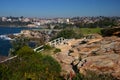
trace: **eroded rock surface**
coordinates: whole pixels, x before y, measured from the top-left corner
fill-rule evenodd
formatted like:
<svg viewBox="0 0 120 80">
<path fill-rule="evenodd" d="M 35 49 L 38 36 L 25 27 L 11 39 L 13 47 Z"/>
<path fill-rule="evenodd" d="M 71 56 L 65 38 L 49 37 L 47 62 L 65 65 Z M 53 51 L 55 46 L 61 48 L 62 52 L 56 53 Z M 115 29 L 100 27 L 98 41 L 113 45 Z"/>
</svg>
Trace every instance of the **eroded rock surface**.
<svg viewBox="0 0 120 80">
<path fill-rule="evenodd" d="M 109 73 L 118 78 L 120 78 L 120 38 L 118 37 L 113 36 L 111 37 L 97 37 L 84 39 L 80 39 L 76 41 L 77 40 L 69 41 L 68 42 L 69 45 L 65 45 L 61 45 L 57 48 L 60 48 L 62 51 L 62 46 L 63 46 L 64 49 L 65 50 L 59 53 L 55 54 L 55 57 L 61 65 L 63 70 L 69 73 L 69 72 L 73 71 L 74 74 L 75 70 L 74 71 L 73 66 L 77 66 L 76 69 L 78 69 L 80 73 L 81 73 L 85 74 L 86 70 L 90 70 L 100 73 Z M 65 48 L 66 46 L 66 50 Z"/>
<path fill-rule="evenodd" d="M 81 61 L 80 62 L 77 67 L 78 67 L 79 71 L 84 74 L 86 73 L 83 73 L 87 70 L 98 71 L 96 72 L 105 73 L 110 73 L 115 76 L 117 77 L 117 75 L 120 75 L 119 72 L 120 74 L 120 68 L 119 70 L 120 66 L 120 55 L 116 54 L 110 54 L 108 55 L 107 53 L 106 55 L 92 56 L 85 58 Z"/>
</svg>

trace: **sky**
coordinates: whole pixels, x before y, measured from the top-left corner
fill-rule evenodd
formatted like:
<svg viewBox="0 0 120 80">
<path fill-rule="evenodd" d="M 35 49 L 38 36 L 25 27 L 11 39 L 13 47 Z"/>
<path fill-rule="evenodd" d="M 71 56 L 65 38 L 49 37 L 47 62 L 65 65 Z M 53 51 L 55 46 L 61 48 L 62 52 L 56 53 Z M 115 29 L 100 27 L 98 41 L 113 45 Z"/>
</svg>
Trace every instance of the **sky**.
<svg viewBox="0 0 120 80">
<path fill-rule="evenodd" d="M 120 0 L 0 0 L 0 16 L 16 16 L 33 17 L 41 17 L 46 18 L 50 17 L 48 18 L 59 17 L 67 17 L 84 16 L 120 16 Z"/>
</svg>

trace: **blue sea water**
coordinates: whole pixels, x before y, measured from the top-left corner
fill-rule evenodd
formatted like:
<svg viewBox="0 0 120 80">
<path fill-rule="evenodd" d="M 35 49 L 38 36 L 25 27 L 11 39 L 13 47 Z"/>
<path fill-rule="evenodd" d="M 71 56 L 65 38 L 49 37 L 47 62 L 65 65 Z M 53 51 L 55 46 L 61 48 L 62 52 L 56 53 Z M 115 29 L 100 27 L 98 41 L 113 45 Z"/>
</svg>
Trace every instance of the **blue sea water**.
<svg viewBox="0 0 120 80">
<path fill-rule="evenodd" d="M 21 27 L 0 27 L 0 35 L 5 35 L 9 34 L 20 33 L 21 30 L 27 30 L 32 28 L 27 28 L 23 27 L 25 28 Z M 0 37 L 0 55 L 5 56 L 7 56 L 10 48 L 11 48 L 10 40 L 1 39 Z"/>
</svg>

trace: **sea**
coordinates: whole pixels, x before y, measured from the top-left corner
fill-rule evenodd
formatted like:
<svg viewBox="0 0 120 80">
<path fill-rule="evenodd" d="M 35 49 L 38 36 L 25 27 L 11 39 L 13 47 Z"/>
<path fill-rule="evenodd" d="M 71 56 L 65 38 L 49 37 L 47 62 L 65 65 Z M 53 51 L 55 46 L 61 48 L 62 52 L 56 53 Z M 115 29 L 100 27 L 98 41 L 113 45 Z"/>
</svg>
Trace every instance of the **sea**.
<svg viewBox="0 0 120 80">
<path fill-rule="evenodd" d="M 6 35 L 11 34 L 17 34 L 21 32 L 21 30 L 29 30 L 34 28 L 20 27 L 11 27 L 7 26 L 3 27 L 1 25 L 0 30 L 0 56 L 8 56 L 10 48 L 12 47 L 10 41 L 12 40 L 10 38 L 6 37 Z"/>
</svg>

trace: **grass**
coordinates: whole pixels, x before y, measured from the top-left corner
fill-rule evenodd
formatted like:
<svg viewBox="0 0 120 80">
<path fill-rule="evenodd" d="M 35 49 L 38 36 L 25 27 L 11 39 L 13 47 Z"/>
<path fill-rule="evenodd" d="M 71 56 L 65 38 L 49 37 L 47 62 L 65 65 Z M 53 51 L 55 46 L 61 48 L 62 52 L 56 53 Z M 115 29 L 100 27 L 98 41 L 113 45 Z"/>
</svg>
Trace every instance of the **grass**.
<svg viewBox="0 0 120 80">
<path fill-rule="evenodd" d="M 96 33 L 101 34 L 101 28 L 82 28 L 79 30 L 81 30 L 83 34 L 95 34 Z"/>
<path fill-rule="evenodd" d="M 77 33 L 82 33 L 83 35 L 92 34 L 97 34 L 95 33 L 100 34 L 101 34 L 101 28 L 76 28 L 73 30 Z"/>
</svg>

